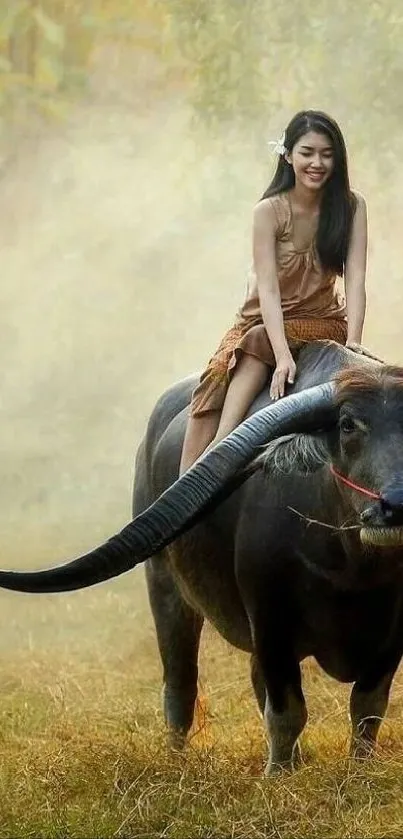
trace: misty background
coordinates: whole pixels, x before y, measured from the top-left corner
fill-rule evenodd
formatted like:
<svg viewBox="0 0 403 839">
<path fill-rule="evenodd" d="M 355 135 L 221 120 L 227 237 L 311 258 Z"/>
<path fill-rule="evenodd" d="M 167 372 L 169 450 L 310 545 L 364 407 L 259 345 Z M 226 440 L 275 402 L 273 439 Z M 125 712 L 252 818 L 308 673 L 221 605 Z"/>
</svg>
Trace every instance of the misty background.
<svg viewBox="0 0 403 839">
<path fill-rule="evenodd" d="M 252 208 L 269 182 L 276 162 L 266 143 L 280 137 L 289 119 L 301 108 L 321 108 L 337 119 L 344 133 L 349 154 L 352 185 L 366 196 L 369 212 L 368 311 L 364 342 L 389 361 L 403 363 L 402 179 L 400 169 L 402 141 L 403 13 L 399 0 L 382 2 L 311 0 L 282 4 L 267 0 L 65 0 L 0 0 L 0 336 L 1 370 L 0 407 L 0 496 L 1 566 L 22 568 L 62 562 L 101 542 L 129 520 L 134 455 L 157 397 L 173 382 L 203 368 L 242 301 L 251 251 Z M 141 570 L 104 587 L 61 598 L 31 599 L 1 592 L 3 618 L 12 639 L 32 644 L 31 623 L 38 642 L 56 638 L 61 616 L 80 602 L 79 636 L 91 613 L 122 608 L 144 597 Z M 95 631 L 107 633 L 107 618 Z"/>
</svg>

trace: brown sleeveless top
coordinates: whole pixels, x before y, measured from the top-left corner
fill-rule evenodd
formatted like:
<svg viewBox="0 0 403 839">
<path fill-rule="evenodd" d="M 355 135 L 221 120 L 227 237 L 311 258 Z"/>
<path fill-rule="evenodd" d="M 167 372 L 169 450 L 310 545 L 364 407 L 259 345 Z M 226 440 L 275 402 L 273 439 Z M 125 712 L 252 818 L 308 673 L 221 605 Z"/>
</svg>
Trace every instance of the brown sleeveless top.
<svg viewBox="0 0 403 839">
<path fill-rule="evenodd" d="M 298 250 L 293 243 L 293 222 L 291 205 L 288 194 L 284 192 L 268 199 L 272 204 L 278 223 L 278 231 L 276 239 L 276 251 L 277 273 L 284 319 L 297 318 L 346 318 L 346 309 L 343 295 L 336 288 L 337 275 L 321 267 L 314 240 L 305 250 Z M 246 298 L 238 314 L 243 318 L 257 317 L 261 314 L 256 275 L 252 268 L 248 275 Z"/>
</svg>

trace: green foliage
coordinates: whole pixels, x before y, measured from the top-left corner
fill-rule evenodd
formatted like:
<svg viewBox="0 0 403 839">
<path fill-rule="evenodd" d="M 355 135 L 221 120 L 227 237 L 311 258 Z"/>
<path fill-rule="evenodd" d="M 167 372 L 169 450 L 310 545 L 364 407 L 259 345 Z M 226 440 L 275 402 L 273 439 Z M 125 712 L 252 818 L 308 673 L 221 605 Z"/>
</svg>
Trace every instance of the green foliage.
<svg viewBox="0 0 403 839">
<path fill-rule="evenodd" d="M 3 123 L 17 118 L 23 122 L 36 113 L 46 117 L 63 116 L 71 97 L 85 90 L 91 71 L 91 60 L 97 45 L 111 40 L 134 39 L 139 26 L 144 29 L 144 23 L 153 22 L 155 27 L 155 6 L 154 2 L 130 3 L 123 0 L 119 3 L 101 0 L 13 0 L 13 4 L 0 11 L 0 113 Z M 160 37 L 153 30 L 152 37 L 158 44 Z"/>
<path fill-rule="evenodd" d="M 128 46 L 139 53 L 150 52 L 160 60 L 168 90 L 173 76 L 180 79 L 199 125 L 232 124 L 250 132 L 266 130 L 269 123 L 281 131 L 286 120 L 299 108 L 318 107 L 329 110 L 346 126 L 353 122 L 356 142 L 366 142 L 369 114 L 372 134 L 387 156 L 389 140 L 384 130 L 385 119 L 391 131 L 399 128 L 402 108 L 400 91 L 403 80 L 403 55 L 400 48 L 403 31 L 403 8 L 397 0 L 356 0 L 356 4 L 343 0 L 336 5 L 330 0 L 301 0 L 290 5 L 267 0 L 160 0 L 13 0 L 0 16 L 0 110 L 3 115 L 22 110 L 50 112 L 87 84 L 95 48 L 111 42 Z M 361 133 L 355 129 L 361 121 Z"/>
<path fill-rule="evenodd" d="M 263 102 L 263 90 L 258 55 L 261 48 L 261 34 L 256 26 L 259 8 L 263 5 L 261 0 L 255 3 L 229 2 L 225 0 L 192 0 L 186 5 L 180 0 L 169 0 L 167 7 L 171 20 L 171 32 L 189 68 L 191 101 L 198 115 L 209 122 L 220 120 L 232 120 L 241 114 L 243 119 L 255 119 L 261 110 Z"/>
<path fill-rule="evenodd" d="M 27 113 L 37 110 L 49 115 L 55 112 L 54 94 L 61 88 L 64 75 L 62 56 L 64 45 L 64 28 L 50 18 L 42 6 L 33 2 L 17 2 L 8 11 L 0 23 L 0 106 L 3 117 L 10 119 L 16 113 Z"/>
<path fill-rule="evenodd" d="M 399 128 L 402 106 L 400 91 L 403 79 L 403 55 L 400 48 L 403 31 L 403 9 L 398 0 L 386 0 L 382 3 L 358 0 L 354 5 L 344 0 L 335 5 L 331 0 L 305 0 L 292 4 L 280 4 L 271 0 L 251 0 L 247 3 L 223 0 L 166 0 L 167 13 L 171 16 L 171 30 L 188 66 L 191 82 L 190 96 L 198 118 L 210 121 L 236 121 L 246 128 L 251 121 L 277 121 L 279 130 L 296 109 L 318 106 L 333 113 L 346 124 L 362 122 L 362 138 L 367 137 L 369 115 L 374 136 L 386 149 L 389 142 L 384 130 L 384 120 Z M 357 119 L 357 111 L 362 112 L 362 120 Z"/>
</svg>

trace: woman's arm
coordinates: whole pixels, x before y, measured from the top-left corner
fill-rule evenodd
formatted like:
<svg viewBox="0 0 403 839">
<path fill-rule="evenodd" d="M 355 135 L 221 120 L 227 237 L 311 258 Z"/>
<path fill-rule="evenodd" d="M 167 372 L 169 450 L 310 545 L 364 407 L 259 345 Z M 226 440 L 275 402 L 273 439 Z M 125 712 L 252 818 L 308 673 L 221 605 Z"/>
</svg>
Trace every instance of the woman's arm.
<svg viewBox="0 0 403 839">
<path fill-rule="evenodd" d="M 257 282 L 259 298 L 263 321 L 276 359 L 289 349 L 285 335 L 280 293 L 277 272 L 275 248 L 277 221 L 273 208 L 268 201 L 263 200 L 255 207 L 253 223 L 253 256 L 254 266 Z"/>
<path fill-rule="evenodd" d="M 286 381 L 293 383 L 295 374 L 295 364 L 290 351 L 285 334 L 280 292 L 277 274 L 276 255 L 275 247 L 276 243 L 277 221 L 273 208 L 270 201 L 263 200 L 257 204 L 254 212 L 253 231 L 253 258 L 263 322 L 273 349 L 276 362 L 276 369 L 271 383 L 270 394 L 274 399 L 284 395 Z"/>
<path fill-rule="evenodd" d="M 361 195 L 356 194 L 357 204 L 352 225 L 352 229 L 345 270 L 345 288 L 347 312 L 347 344 L 361 344 L 366 306 L 366 294 L 365 285 L 367 254 L 367 212 L 365 200 Z"/>
</svg>

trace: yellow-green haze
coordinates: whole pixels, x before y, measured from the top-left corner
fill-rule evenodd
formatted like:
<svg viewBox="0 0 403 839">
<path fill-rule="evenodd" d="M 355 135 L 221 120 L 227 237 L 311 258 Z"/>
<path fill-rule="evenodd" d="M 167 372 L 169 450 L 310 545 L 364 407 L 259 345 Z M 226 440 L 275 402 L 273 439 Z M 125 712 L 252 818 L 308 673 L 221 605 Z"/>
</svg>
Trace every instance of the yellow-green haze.
<svg viewBox="0 0 403 839">
<path fill-rule="evenodd" d="M 402 11 L 399 3 L 312 1 L 282 4 L 261 0 L 149 0 L 1 1 L 0 6 L 0 359 L 0 495 L 1 567 L 35 567 L 67 559 L 101 541 L 129 520 L 134 454 L 155 400 L 167 385 L 204 365 L 241 303 L 249 260 L 252 207 L 269 180 L 275 163 L 266 141 L 279 137 L 294 111 L 308 106 L 328 110 L 340 123 L 349 149 L 352 184 L 366 195 L 369 208 L 370 241 L 366 343 L 390 361 L 402 363 L 401 154 Z M 305 740 L 310 763 L 292 779 L 268 785 L 259 781 L 265 751 L 262 730 L 250 692 L 246 660 L 209 633 L 204 641 L 201 676 L 208 709 L 186 758 L 166 755 L 160 706 L 160 668 L 141 570 L 99 588 L 66 596 L 33 598 L 0 592 L 0 742 L 0 836 L 276 836 L 397 836 L 403 829 L 397 801 L 402 792 L 401 681 L 399 676 L 378 762 L 354 770 L 343 761 L 347 748 L 347 692 L 309 664 L 305 676 L 311 720 Z"/>
</svg>

